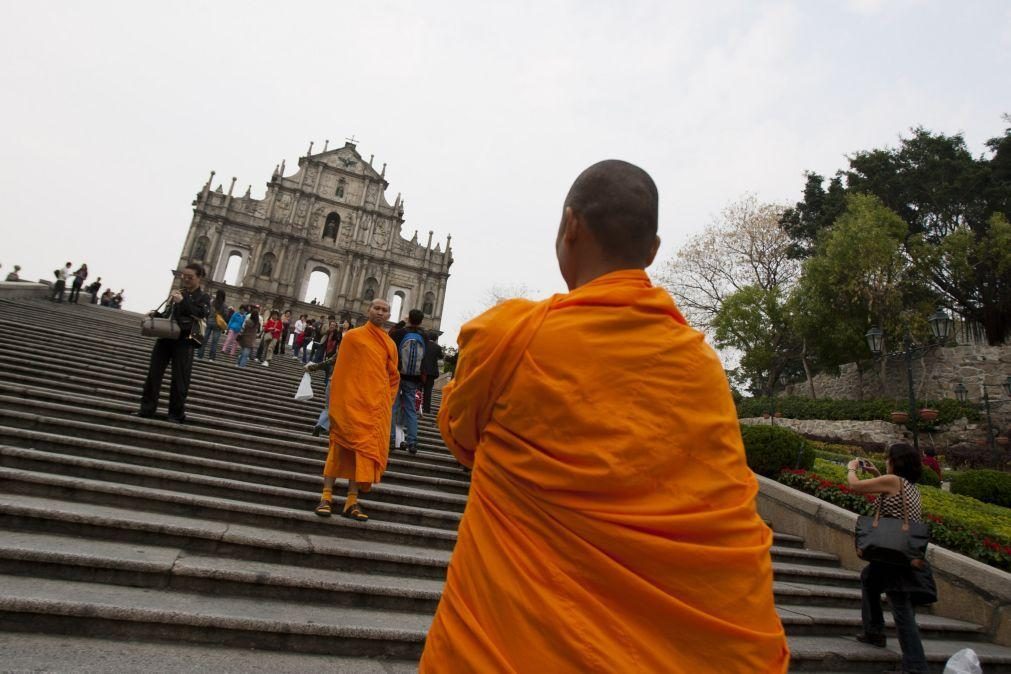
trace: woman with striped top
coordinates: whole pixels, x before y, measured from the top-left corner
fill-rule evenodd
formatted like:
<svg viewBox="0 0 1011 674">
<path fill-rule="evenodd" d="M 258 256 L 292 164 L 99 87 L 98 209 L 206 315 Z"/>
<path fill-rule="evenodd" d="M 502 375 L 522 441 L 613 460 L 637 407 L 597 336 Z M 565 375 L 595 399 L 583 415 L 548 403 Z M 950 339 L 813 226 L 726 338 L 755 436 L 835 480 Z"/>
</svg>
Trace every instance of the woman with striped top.
<svg viewBox="0 0 1011 674">
<path fill-rule="evenodd" d="M 915 617 L 915 606 L 935 601 L 937 596 L 926 560 L 916 560 L 915 564 L 903 566 L 872 561 L 861 572 L 863 633 L 856 637 L 861 642 L 880 647 L 886 646 L 881 599 L 882 592 L 888 596 L 902 653 L 902 673 L 922 673 L 927 671 L 927 664 Z M 896 443 L 888 448 L 886 463 L 886 474 L 882 475 L 870 462 L 856 459 L 848 464 L 847 480 L 853 491 L 865 494 L 876 494 L 881 510 L 881 517 L 906 518 L 911 522 L 923 521 L 920 495 L 915 485 L 922 472 L 922 464 L 919 452 L 907 443 Z M 873 476 L 862 480 L 857 476 L 860 469 Z"/>
</svg>

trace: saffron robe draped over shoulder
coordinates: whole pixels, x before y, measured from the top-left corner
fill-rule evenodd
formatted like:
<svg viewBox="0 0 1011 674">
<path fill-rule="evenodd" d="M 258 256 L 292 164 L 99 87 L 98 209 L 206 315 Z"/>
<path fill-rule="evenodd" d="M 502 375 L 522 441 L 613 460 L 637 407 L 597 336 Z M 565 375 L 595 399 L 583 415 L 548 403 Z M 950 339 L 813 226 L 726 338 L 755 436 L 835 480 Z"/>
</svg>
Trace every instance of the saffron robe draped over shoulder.
<svg viewBox="0 0 1011 674">
<path fill-rule="evenodd" d="M 787 672 L 789 657 L 784 632 L 774 606 L 770 552 L 772 534 L 755 512 L 756 480 L 746 464 L 736 413 L 721 363 L 700 333 L 688 327 L 666 291 L 653 287 L 641 269 L 609 273 L 571 292 L 537 303 L 517 299 L 497 306 L 462 327 L 456 378 L 445 388 L 438 422 L 445 441 L 459 461 L 473 468 L 471 490 L 445 586 L 420 665 L 423 674 L 525 672 L 560 674 L 594 672 L 759 674 Z"/>
<path fill-rule="evenodd" d="M 395 345 L 384 330 L 370 323 L 345 333 L 335 362 L 330 384 L 329 416 L 330 420 L 330 451 L 324 473 L 328 477 L 343 477 L 365 483 L 378 482 L 387 465 L 393 400 L 399 387 L 398 358 Z"/>
</svg>

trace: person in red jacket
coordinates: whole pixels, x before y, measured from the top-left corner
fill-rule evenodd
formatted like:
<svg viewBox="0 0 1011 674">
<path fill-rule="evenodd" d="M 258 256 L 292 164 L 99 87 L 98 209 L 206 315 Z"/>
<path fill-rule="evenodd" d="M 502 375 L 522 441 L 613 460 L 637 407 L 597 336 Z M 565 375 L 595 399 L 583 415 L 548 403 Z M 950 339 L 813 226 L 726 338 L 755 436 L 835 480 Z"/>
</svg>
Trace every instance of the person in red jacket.
<svg viewBox="0 0 1011 674">
<path fill-rule="evenodd" d="M 263 327 L 260 350 L 264 353 L 262 365 L 268 366 L 273 354 L 273 348 L 274 342 L 280 340 L 283 327 L 279 312 L 275 310 L 270 312 L 269 317 Z"/>
</svg>

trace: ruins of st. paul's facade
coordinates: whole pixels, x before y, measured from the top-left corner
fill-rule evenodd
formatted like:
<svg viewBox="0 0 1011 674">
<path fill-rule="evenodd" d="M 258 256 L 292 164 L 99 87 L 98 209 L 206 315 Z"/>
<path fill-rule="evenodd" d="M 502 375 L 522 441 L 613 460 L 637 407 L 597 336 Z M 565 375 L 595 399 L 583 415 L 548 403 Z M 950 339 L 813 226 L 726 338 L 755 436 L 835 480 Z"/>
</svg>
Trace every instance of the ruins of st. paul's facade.
<svg viewBox="0 0 1011 674">
<path fill-rule="evenodd" d="M 209 292 L 223 288 L 230 306 L 253 302 L 265 308 L 292 309 L 294 313 L 319 314 L 325 311 L 361 321 L 371 300 L 383 297 L 399 308 L 395 321 L 413 307 L 424 310 L 426 327 L 439 330 L 452 257 L 450 236 L 443 251 L 439 243 L 433 247 L 431 230 L 425 244 L 403 238 L 404 204 L 400 194 L 391 206 L 386 199 L 385 163 L 379 173 L 359 155 L 353 141 L 342 147 L 313 155 L 311 143 L 307 154 L 298 160 L 298 172 L 286 177 L 284 163 L 274 169 L 264 199 L 252 199 L 249 188 L 242 197 L 233 197 L 234 177 L 226 194 L 221 185 L 212 191 L 214 172 L 195 201 L 191 226 L 180 259 L 179 268 L 190 262 L 200 262 L 207 267 Z M 313 273 L 323 274 L 329 280 L 321 297 L 305 297 Z"/>
</svg>

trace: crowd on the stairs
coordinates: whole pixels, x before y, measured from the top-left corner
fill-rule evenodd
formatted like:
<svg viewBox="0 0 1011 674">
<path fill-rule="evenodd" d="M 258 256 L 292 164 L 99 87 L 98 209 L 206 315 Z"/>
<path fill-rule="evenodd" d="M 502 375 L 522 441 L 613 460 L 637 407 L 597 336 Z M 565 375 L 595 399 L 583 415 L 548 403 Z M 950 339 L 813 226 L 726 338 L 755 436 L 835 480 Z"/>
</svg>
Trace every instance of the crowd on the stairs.
<svg viewBox="0 0 1011 674">
<path fill-rule="evenodd" d="M 53 270 L 54 280 L 50 283 L 51 291 L 49 298 L 52 302 L 63 303 L 66 296 L 66 302 L 77 304 L 82 290 L 90 294 L 90 303 L 121 310 L 125 292 L 122 288 L 118 293 L 113 293 L 110 289 L 106 289 L 99 298 L 99 292 L 103 286 L 101 276 L 86 286 L 84 284 L 90 274 L 86 263 L 82 263 L 77 269 L 72 271 L 73 266 L 72 262 L 67 262 L 62 266 Z M 21 273 L 22 269 L 20 265 L 14 265 L 12 270 L 3 278 L 7 282 L 22 282 Z"/>
</svg>

